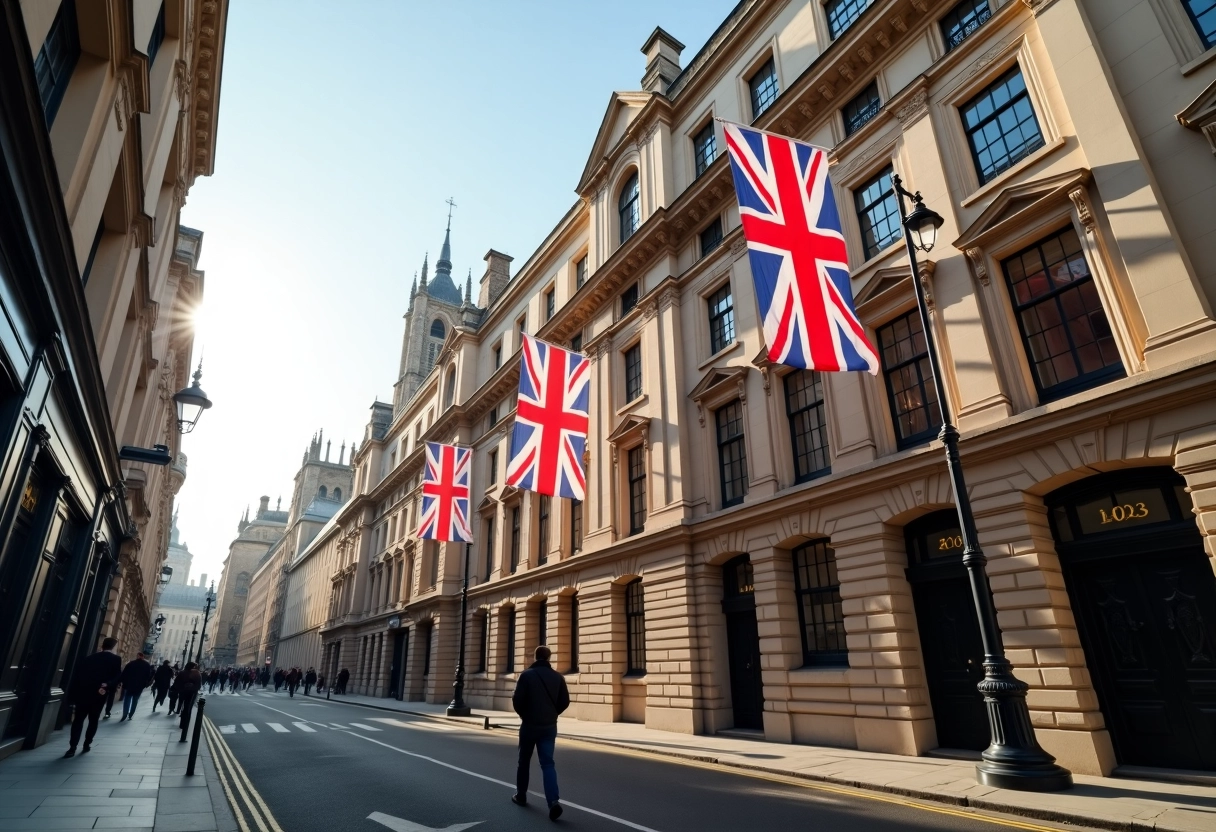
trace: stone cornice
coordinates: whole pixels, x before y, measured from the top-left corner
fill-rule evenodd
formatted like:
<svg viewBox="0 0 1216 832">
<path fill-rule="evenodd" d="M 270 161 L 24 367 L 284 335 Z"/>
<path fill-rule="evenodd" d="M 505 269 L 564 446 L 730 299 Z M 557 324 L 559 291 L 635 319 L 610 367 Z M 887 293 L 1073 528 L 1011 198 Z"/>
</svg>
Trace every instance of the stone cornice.
<svg viewBox="0 0 1216 832">
<path fill-rule="evenodd" d="M 187 127 L 189 138 L 189 181 L 191 185 L 197 176 L 213 174 L 214 168 L 217 124 L 228 7 L 228 0 L 195 0 L 193 18 L 188 36 L 193 47 L 192 64 L 187 73 L 177 75 L 178 90 L 187 94 L 190 103 Z"/>
</svg>

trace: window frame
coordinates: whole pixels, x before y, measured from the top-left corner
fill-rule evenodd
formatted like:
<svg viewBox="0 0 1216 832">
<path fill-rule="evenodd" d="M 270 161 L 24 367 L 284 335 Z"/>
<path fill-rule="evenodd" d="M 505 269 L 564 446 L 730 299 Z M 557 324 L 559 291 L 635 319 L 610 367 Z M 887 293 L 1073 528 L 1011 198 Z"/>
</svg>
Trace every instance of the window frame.
<svg viewBox="0 0 1216 832">
<path fill-rule="evenodd" d="M 522 510 L 520 504 L 510 506 L 510 554 L 511 574 L 517 573 L 520 567 Z"/>
<path fill-rule="evenodd" d="M 712 116 L 691 138 L 693 149 L 694 175 L 694 181 L 706 172 L 717 158 L 716 145 L 716 135 L 714 122 Z"/>
<path fill-rule="evenodd" d="M 948 53 L 960 45 L 989 21 L 994 14 L 990 0 L 961 0 L 937 20 L 937 25 L 943 41 L 944 52 Z M 946 21 L 953 16 L 957 17 L 951 27 L 957 26 L 960 33 L 952 37 L 946 30 Z M 987 9 L 986 15 L 978 11 L 981 6 Z M 964 6 L 971 6 L 964 12 L 960 12 Z"/>
<path fill-rule="evenodd" d="M 624 390 L 624 398 L 626 405 L 642 398 L 644 391 L 643 365 L 640 339 L 622 351 Z"/>
<path fill-rule="evenodd" d="M 898 203 L 893 184 L 894 171 L 892 163 L 888 163 L 873 175 L 859 182 L 852 190 L 856 220 L 858 224 L 864 263 L 878 256 L 901 240 L 903 236 L 902 227 L 898 219 L 899 215 Z M 876 236 L 873 250 L 867 242 L 867 222 L 870 222 L 870 232 L 873 237 L 873 229 L 882 223 L 889 223 L 894 218 L 894 230 L 891 236 L 880 243 Z M 872 186 L 880 185 L 885 176 L 890 182 L 889 188 L 880 192 L 876 198 L 863 204 L 863 193 Z M 892 206 L 881 219 L 879 223 L 874 223 L 868 213 L 877 209 L 889 200 Z"/>
<path fill-rule="evenodd" d="M 543 319 L 546 322 L 552 319 L 556 312 L 555 287 L 551 285 L 542 294 L 542 303 Z"/>
<path fill-rule="evenodd" d="M 646 675 L 645 612 L 644 588 L 640 577 L 628 582 L 624 588 L 624 599 L 626 634 L 626 671 L 624 675 L 628 677 L 640 677 Z"/>
<path fill-rule="evenodd" d="M 1200 27 L 1198 16 L 1191 7 L 1192 0 L 1181 0 L 1184 12 L 1189 20 L 1200 43 L 1205 51 L 1216 46 L 1216 29 L 1209 40 Z M 1205 14 L 1216 10 L 1216 6 L 1204 12 Z"/>
<path fill-rule="evenodd" d="M 575 263 L 575 291 L 577 292 L 586 283 L 588 275 L 588 254 L 583 254 Z"/>
<path fill-rule="evenodd" d="M 882 331 L 894 328 L 897 322 L 906 318 L 921 324 L 919 310 L 915 307 L 909 311 L 898 314 L 879 326 L 875 328 L 875 341 L 879 351 L 880 365 L 888 400 L 888 409 L 891 417 L 897 448 L 901 450 L 921 445 L 932 440 L 940 430 L 941 422 L 941 407 L 935 402 L 929 403 L 925 393 L 930 391 L 936 399 L 936 391 L 932 376 L 922 376 L 920 370 L 920 361 L 925 361 L 931 374 L 933 369 L 928 357 L 927 344 L 925 351 L 903 360 L 891 368 L 887 365 L 882 344 Z M 928 427 L 924 430 L 906 437 L 901 437 L 895 394 L 891 379 L 902 367 L 917 366 L 918 383 L 928 412 Z"/>
<path fill-rule="evenodd" d="M 543 598 L 537 602 L 537 645 L 547 645 L 548 617 L 548 607 L 547 598 Z"/>
<path fill-rule="evenodd" d="M 481 673 L 488 673 L 490 637 L 489 614 L 487 610 L 480 615 L 480 641 L 478 653 L 478 669 L 474 672 Z"/>
<path fill-rule="evenodd" d="M 721 216 L 719 214 L 698 233 L 699 258 L 704 258 L 720 247 L 724 239 L 724 230 Z"/>
<path fill-rule="evenodd" d="M 824 0 L 823 7 L 829 37 L 831 41 L 835 41 L 856 23 L 874 3 L 874 0 Z M 842 8 L 849 8 L 843 15 L 836 15 L 835 12 Z"/>
<path fill-rule="evenodd" d="M 629 524 L 629 537 L 645 532 L 645 522 L 647 515 L 647 501 L 645 448 L 641 443 L 625 451 L 626 464 L 625 468 L 627 488 L 626 508 Z"/>
<path fill-rule="evenodd" d="M 742 399 L 736 398 L 723 404 L 714 411 L 715 441 L 717 448 L 721 505 L 723 509 L 743 503 L 748 493 L 748 475 L 744 405 Z M 737 432 L 724 435 L 724 430 L 729 429 L 729 424 L 724 424 L 724 420 L 736 421 L 738 428 Z M 742 467 L 737 476 L 728 476 L 728 469 L 736 465 Z M 728 461 L 726 455 L 728 451 L 738 448 L 738 457 Z M 728 498 L 728 483 L 742 492 Z M 731 411 L 737 409 L 736 419 L 731 417 Z"/>
<path fill-rule="evenodd" d="M 746 79 L 746 84 L 753 123 L 772 107 L 781 94 L 780 83 L 776 68 L 775 54 L 770 52 L 766 58 L 758 63 Z M 771 97 L 768 97 L 768 89 L 772 90 Z"/>
<path fill-rule="evenodd" d="M 981 188 L 997 179 L 1026 159 L 1049 145 L 1049 137 L 1032 94 L 1029 81 L 1020 61 L 1015 60 L 998 74 L 987 78 L 987 83 L 956 105 L 958 116 L 967 150 L 971 158 L 974 173 Z M 999 122 L 1000 116 L 1011 109 L 1023 98 L 1028 103 L 1038 138 L 1037 144 L 1029 141 L 1018 156 L 1008 155 L 1004 167 L 994 167 L 990 175 L 985 176 L 973 136 L 981 133 L 986 125 Z M 991 113 L 978 121 L 975 127 L 968 128 L 966 112 L 981 99 L 992 94 L 994 88 L 1011 80 L 1014 74 L 1020 76 L 1023 88 L 1019 94 L 1012 96 L 999 108 L 995 107 Z M 1004 131 L 999 138 L 1007 148 Z"/>
<path fill-rule="evenodd" d="M 551 522 L 551 496 L 537 493 L 537 558 L 538 564 L 547 563 L 549 554 L 549 538 Z"/>
<path fill-rule="evenodd" d="M 707 313 L 710 341 L 710 356 L 716 355 L 734 345 L 737 341 L 733 310 L 733 289 L 728 279 L 706 296 Z M 724 309 L 720 306 L 724 302 L 728 305 Z M 715 312 L 715 303 L 720 307 Z M 725 292 L 725 298 L 718 297 Z M 721 336 L 717 335 L 720 328 Z"/>
<path fill-rule="evenodd" d="M 510 674 L 515 672 L 516 668 L 517 614 L 517 608 L 513 606 L 507 613 L 506 652 L 504 667 L 504 673 Z"/>
<path fill-rule="evenodd" d="M 803 667 L 849 667 L 848 652 L 840 592 L 840 583 L 834 550 L 828 538 L 822 538 L 801 544 L 790 551 L 794 582 L 795 600 L 798 612 L 803 653 Z M 822 563 L 829 580 L 827 584 L 819 586 L 804 586 L 803 569 L 799 561 L 800 553 L 804 554 L 819 547 L 823 548 L 825 557 Z M 810 628 L 817 629 L 822 622 L 826 628 L 834 624 L 838 647 L 825 649 L 812 646 L 810 635 Z M 835 616 L 830 621 L 825 617 L 812 621 L 809 629 L 807 621 L 807 599 L 825 597 Z M 805 569 L 809 575 L 811 566 L 820 566 L 821 562 L 817 560 Z M 809 601 L 813 605 L 824 605 L 825 601 Z"/>
<path fill-rule="evenodd" d="M 617 215 L 619 228 L 618 243 L 623 244 L 639 230 L 641 224 L 640 183 L 639 171 L 635 168 L 624 180 L 617 192 L 618 196 Z M 631 192 L 629 198 L 625 198 L 627 190 Z M 626 224 L 626 212 L 628 212 L 629 224 Z"/>
<path fill-rule="evenodd" d="M 579 597 L 577 592 L 570 594 L 570 661 L 568 673 L 580 673 L 579 660 Z"/>
<path fill-rule="evenodd" d="M 570 548 L 571 554 L 580 552 L 583 547 L 585 510 L 584 509 L 584 501 L 572 498 L 569 502 L 570 512 Z"/>
<path fill-rule="evenodd" d="M 166 35 L 165 8 L 165 0 L 162 0 L 159 10 L 150 35 L 146 53 L 149 69 L 155 64 L 155 59 L 164 40 Z"/>
<path fill-rule="evenodd" d="M 494 566 L 495 544 L 495 530 L 496 520 L 495 516 L 491 513 L 484 520 L 485 536 L 486 542 L 485 553 L 486 557 L 485 580 L 487 582 L 491 581 Z"/>
<path fill-rule="evenodd" d="M 619 318 L 623 318 L 636 308 L 641 296 L 640 284 L 637 280 L 631 284 L 623 288 L 618 296 L 619 306 Z"/>
<path fill-rule="evenodd" d="M 790 431 L 791 455 L 795 483 L 800 484 L 827 475 L 831 473 L 831 443 L 827 415 L 826 396 L 826 384 L 821 372 L 811 370 L 796 369 L 782 377 L 782 383 L 786 407 L 786 416 Z M 812 470 L 799 471 L 799 457 L 804 456 L 813 459 L 817 450 L 813 445 L 806 454 L 799 454 L 799 436 L 796 418 L 803 414 L 818 410 L 818 427 L 812 425 L 805 434 L 809 443 L 818 431 L 822 440 L 820 447 L 823 452 L 825 465 Z M 817 389 L 818 398 L 811 400 L 811 395 L 807 397 L 810 402 L 793 410 L 794 400 L 790 388 L 791 382 L 809 374 L 813 379 L 810 386 Z M 798 393 L 809 388 L 803 387 Z"/>
<path fill-rule="evenodd" d="M 846 138 L 852 136 L 873 119 L 882 110 L 884 103 L 878 85 L 877 76 L 870 83 L 847 102 L 840 110 Z M 854 115 L 849 116 L 852 110 Z"/>
<path fill-rule="evenodd" d="M 35 79 L 48 132 L 54 123 L 81 54 L 78 17 L 75 0 L 61 0 L 52 23 L 34 60 Z M 55 57 L 51 57 L 48 47 L 59 51 Z M 49 78 L 49 84 L 43 82 Z"/>
</svg>

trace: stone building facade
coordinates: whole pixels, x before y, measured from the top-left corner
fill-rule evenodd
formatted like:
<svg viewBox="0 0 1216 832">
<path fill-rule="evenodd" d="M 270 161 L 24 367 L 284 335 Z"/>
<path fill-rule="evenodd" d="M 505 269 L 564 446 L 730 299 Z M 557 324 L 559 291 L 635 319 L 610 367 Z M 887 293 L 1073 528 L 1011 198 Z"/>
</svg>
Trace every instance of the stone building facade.
<svg viewBox="0 0 1216 832">
<path fill-rule="evenodd" d="M 228 3 L 224 0 L 166 0 L 162 3 L 127 0 L 2 0 L 0 9 L 0 211 L 0 466 L 0 660 L 0 756 L 43 743 L 69 714 L 64 695 L 79 659 L 112 635 L 128 658 L 147 640 L 177 492 L 186 474 L 172 395 L 189 384 L 193 338 L 190 315 L 202 299 L 204 276 L 197 266 L 203 233 L 179 226 L 181 208 L 194 181 L 213 172 Z M 119 459 L 122 446 L 148 447 L 165 445 L 172 463 L 164 466 Z"/>
<path fill-rule="evenodd" d="M 247 510 L 238 524 L 238 535 L 229 546 L 229 552 L 223 563 L 215 608 L 212 614 L 208 637 L 204 653 L 207 665 L 229 666 L 236 663 L 241 631 L 250 597 L 252 578 L 263 558 L 282 538 L 287 527 L 288 513 L 278 507 L 274 510 L 269 509 L 269 496 L 262 496 L 255 517 L 250 521 Z"/>
<path fill-rule="evenodd" d="M 330 590 L 321 637 L 325 673 L 349 668 L 354 692 L 440 702 L 449 698 L 456 658 L 463 547 L 414 540 L 424 439 L 475 448 L 467 693 L 474 706 L 504 708 L 534 645 L 548 642 L 572 689 L 572 716 L 696 733 L 748 727 L 769 739 L 908 754 L 986 746 L 976 624 L 965 580 L 912 279 L 925 286 L 998 615 L 1008 656 L 1025 683 L 1038 742 L 1074 772 L 1105 775 L 1118 765 L 1216 769 L 1216 708 L 1206 681 L 1216 667 L 1216 319 L 1216 162 L 1216 36 L 1183 0 L 876 0 L 872 2 L 743 0 L 686 65 L 679 41 L 658 28 L 646 43 L 642 91 L 612 94 L 570 210 L 513 276 L 509 258 L 491 249 L 476 306 L 468 303 L 420 385 L 388 406 L 378 404 L 355 456 L 355 496 L 291 569 L 288 598 Z M 751 124 L 827 147 L 859 314 L 883 361 L 879 375 L 798 373 L 769 363 L 718 118 Z M 550 500 L 504 487 L 521 331 L 585 352 L 592 359 L 587 501 Z M 936 246 L 913 276 L 901 240 L 891 176 L 896 173 L 945 219 Z"/>
</svg>

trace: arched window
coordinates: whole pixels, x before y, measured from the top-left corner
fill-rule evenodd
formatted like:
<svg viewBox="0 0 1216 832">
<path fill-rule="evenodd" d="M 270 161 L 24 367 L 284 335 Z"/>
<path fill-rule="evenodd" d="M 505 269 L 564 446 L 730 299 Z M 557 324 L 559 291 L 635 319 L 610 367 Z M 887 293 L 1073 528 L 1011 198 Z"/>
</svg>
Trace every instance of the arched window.
<svg viewBox="0 0 1216 832">
<path fill-rule="evenodd" d="M 447 333 L 443 321 L 437 318 L 432 323 L 430 329 L 430 336 L 434 338 L 443 339 Z"/>
<path fill-rule="evenodd" d="M 342 498 L 342 492 L 339 487 L 335 487 L 332 494 L 332 500 L 340 502 Z"/>
<path fill-rule="evenodd" d="M 444 402 L 444 407 L 451 407 L 454 401 L 456 382 L 456 370 L 454 366 L 449 369 L 445 383 Z"/>
<path fill-rule="evenodd" d="M 635 170 L 630 176 L 620 191 L 618 202 L 620 233 L 620 242 L 624 243 L 638 228 L 640 224 L 640 192 L 638 175 Z"/>
<path fill-rule="evenodd" d="M 325 485 L 321 485 L 318 490 L 317 495 L 318 498 L 323 500 L 327 499 L 327 489 Z"/>
</svg>

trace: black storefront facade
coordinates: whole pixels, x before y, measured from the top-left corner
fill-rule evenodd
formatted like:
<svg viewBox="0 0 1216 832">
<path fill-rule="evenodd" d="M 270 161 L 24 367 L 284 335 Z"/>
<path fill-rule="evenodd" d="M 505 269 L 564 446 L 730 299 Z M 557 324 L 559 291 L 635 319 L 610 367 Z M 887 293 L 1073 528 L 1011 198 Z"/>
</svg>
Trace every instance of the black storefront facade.
<svg viewBox="0 0 1216 832">
<path fill-rule="evenodd" d="M 68 716 L 64 693 L 77 659 L 96 648 L 114 575 L 123 559 L 133 558 L 133 526 L 123 499 L 119 460 L 79 271 L 24 28 L 17 3 L 0 2 L 0 757 L 40 744 Z"/>
</svg>

